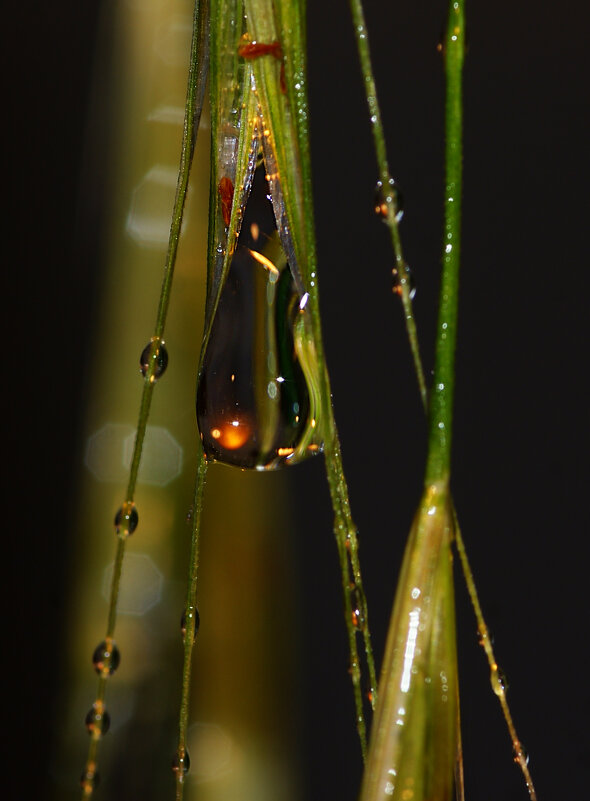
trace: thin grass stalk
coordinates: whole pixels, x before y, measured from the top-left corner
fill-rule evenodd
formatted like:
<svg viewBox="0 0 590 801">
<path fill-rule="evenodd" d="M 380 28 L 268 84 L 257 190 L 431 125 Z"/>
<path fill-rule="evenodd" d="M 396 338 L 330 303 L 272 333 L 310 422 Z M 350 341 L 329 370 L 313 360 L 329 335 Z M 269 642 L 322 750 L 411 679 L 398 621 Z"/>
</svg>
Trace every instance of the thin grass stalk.
<svg viewBox="0 0 590 801">
<path fill-rule="evenodd" d="M 186 744 L 186 740 L 190 709 L 190 693 L 192 674 L 192 658 L 198 623 L 197 596 L 197 582 L 198 578 L 200 533 L 204 491 L 208 464 L 205 459 L 199 441 L 198 444 L 198 459 L 193 502 L 193 512 L 186 601 L 182 620 L 183 648 L 183 658 L 182 681 L 178 734 L 178 746 L 173 765 L 175 777 L 175 801 L 182 801 L 184 790 L 184 782 L 190 766 Z"/>
<path fill-rule="evenodd" d="M 403 308 L 407 333 L 422 402 L 426 409 L 428 395 L 421 357 L 412 301 L 411 273 L 404 257 L 399 227 L 399 221 L 402 210 L 399 206 L 399 196 L 389 169 L 383 124 L 371 62 L 369 39 L 361 0 L 348 0 L 354 25 L 354 31 L 369 112 L 373 139 L 379 174 L 378 190 L 386 207 L 386 213 L 383 218 L 389 229 L 395 261 L 394 274 L 397 278 L 397 286 L 399 290 Z"/>
<path fill-rule="evenodd" d="M 93 704 L 94 716 L 88 753 L 81 780 L 82 799 L 91 799 L 97 783 L 99 742 L 103 732 L 107 680 L 117 668 L 118 652 L 114 637 L 117 619 L 117 604 L 127 539 L 138 524 L 138 515 L 134 502 L 135 491 L 154 387 L 167 365 L 167 357 L 163 337 L 186 198 L 190 171 L 202 107 L 206 78 L 206 55 L 208 47 L 208 0 L 196 0 L 194 13 L 190 63 L 180 165 L 162 285 L 154 333 L 140 360 L 144 381 L 125 501 L 116 516 L 115 525 L 118 538 L 110 590 L 106 636 L 95 655 L 101 647 L 104 658 L 100 661 L 94 660 L 99 676 L 96 697 Z M 197 54 L 205 54 L 205 59 L 197 58 Z"/>
</svg>

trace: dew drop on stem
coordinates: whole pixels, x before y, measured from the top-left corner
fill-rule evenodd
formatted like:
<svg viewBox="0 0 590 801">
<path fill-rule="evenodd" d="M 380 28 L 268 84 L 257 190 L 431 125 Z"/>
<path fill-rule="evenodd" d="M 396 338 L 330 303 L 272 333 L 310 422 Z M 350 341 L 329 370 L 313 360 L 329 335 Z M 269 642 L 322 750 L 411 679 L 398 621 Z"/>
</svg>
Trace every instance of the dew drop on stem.
<svg viewBox="0 0 590 801">
<path fill-rule="evenodd" d="M 116 534 L 121 537 L 126 537 L 130 535 L 136 530 L 138 523 L 138 513 L 134 503 L 132 502 L 125 502 L 119 509 L 115 516 L 114 523 Z"/>
<path fill-rule="evenodd" d="M 107 734 L 110 727 L 110 716 L 101 702 L 95 702 L 85 717 L 85 724 L 89 734 L 97 739 Z"/>
<path fill-rule="evenodd" d="M 150 377 L 152 383 L 158 380 L 164 373 L 168 365 L 168 353 L 163 340 L 159 337 L 153 337 L 143 350 L 140 357 L 140 369 L 141 373 L 145 378 L 149 373 L 150 367 L 153 363 L 153 371 Z"/>
<path fill-rule="evenodd" d="M 376 215 L 385 221 L 388 219 L 390 207 L 393 210 L 395 222 L 400 222 L 403 216 L 403 196 L 399 188 L 392 177 L 385 185 L 380 179 L 377 183 L 374 195 L 374 208 Z"/>
<path fill-rule="evenodd" d="M 112 675 L 117 669 L 120 663 L 120 653 L 118 648 L 114 642 L 109 643 L 104 639 L 96 648 L 93 654 L 92 660 L 94 668 L 97 673 L 105 678 Z"/>
<path fill-rule="evenodd" d="M 172 763 L 172 769 L 175 774 L 181 773 L 185 776 L 189 772 L 190 768 L 190 759 L 188 751 L 185 748 L 184 752 L 184 756 L 180 757 L 178 750 L 173 758 Z"/>
</svg>

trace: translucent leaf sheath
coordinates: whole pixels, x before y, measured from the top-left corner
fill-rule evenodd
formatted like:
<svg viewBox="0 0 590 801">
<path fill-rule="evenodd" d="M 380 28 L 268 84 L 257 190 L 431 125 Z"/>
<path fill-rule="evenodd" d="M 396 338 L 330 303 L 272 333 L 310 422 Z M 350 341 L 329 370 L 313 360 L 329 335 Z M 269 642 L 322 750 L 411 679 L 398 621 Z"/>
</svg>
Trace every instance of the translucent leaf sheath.
<svg viewBox="0 0 590 801">
<path fill-rule="evenodd" d="M 453 797 L 453 778 L 457 749 L 458 690 L 455 639 L 452 561 L 450 546 L 452 538 L 452 521 L 444 482 L 426 489 L 410 533 L 398 584 L 381 677 L 379 702 L 375 714 L 371 744 L 365 772 L 361 797 L 365 801 L 401 799 L 448 801 Z"/>
</svg>

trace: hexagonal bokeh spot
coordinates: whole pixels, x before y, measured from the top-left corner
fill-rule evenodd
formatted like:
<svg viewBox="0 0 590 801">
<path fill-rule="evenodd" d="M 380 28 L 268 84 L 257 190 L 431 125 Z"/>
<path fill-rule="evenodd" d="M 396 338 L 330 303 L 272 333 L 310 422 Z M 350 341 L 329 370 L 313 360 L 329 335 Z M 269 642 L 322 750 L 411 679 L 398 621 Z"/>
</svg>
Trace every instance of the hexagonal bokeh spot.
<svg viewBox="0 0 590 801">
<path fill-rule="evenodd" d="M 154 51 L 163 62 L 171 66 L 188 66 L 192 28 L 192 18 L 188 15 L 175 15 L 157 28 L 154 45 Z"/>
<path fill-rule="evenodd" d="M 219 725 L 213 723 L 197 722 L 189 727 L 187 734 L 187 746 L 191 759 L 191 766 L 190 777 L 200 783 L 211 781 L 217 779 L 233 770 L 236 762 L 236 750 L 234 742 L 229 733 Z"/>
<path fill-rule="evenodd" d="M 138 476 L 138 482 L 158 486 L 166 486 L 181 473 L 183 462 L 183 449 L 177 441 L 166 428 L 155 426 L 147 426 Z M 135 441 L 135 430 L 126 439 L 123 445 L 123 462 L 128 469 L 131 463 Z"/>
<path fill-rule="evenodd" d="M 131 204 L 126 223 L 126 229 L 128 233 L 140 246 L 150 248 L 157 248 L 167 244 L 169 236 L 170 223 L 177 180 L 177 168 L 163 165 L 155 165 L 144 176 L 132 192 Z"/>
<path fill-rule="evenodd" d="M 139 616 L 143 615 L 159 603 L 162 595 L 164 577 L 151 558 L 146 554 L 127 554 L 123 567 L 117 607 L 119 614 Z M 102 594 L 105 599 L 109 599 L 114 566 L 113 562 L 105 568 L 103 577 Z"/>
<path fill-rule="evenodd" d="M 96 479 L 102 482 L 124 482 L 128 475 L 128 467 L 124 462 L 124 446 L 129 436 L 134 436 L 134 427 L 129 424 L 107 423 L 88 438 L 84 460 L 86 467 L 92 472 Z"/>
</svg>

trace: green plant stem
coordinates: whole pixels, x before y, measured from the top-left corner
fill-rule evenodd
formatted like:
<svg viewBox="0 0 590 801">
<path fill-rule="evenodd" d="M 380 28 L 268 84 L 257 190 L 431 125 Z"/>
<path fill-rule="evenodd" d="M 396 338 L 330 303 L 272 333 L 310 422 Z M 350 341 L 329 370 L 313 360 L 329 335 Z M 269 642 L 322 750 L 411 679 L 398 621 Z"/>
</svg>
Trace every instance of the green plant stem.
<svg viewBox="0 0 590 801">
<path fill-rule="evenodd" d="M 433 388 L 430 398 L 429 419 L 429 443 L 425 482 L 429 484 L 442 479 L 448 480 L 450 476 L 455 356 L 459 282 L 462 182 L 462 127 L 463 123 L 462 78 L 465 33 L 464 24 L 464 0 L 451 0 L 448 25 L 444 47 L 444 59 L 446 82 L 445 113 L 445 186 L 443 260 L 440 293 Z"/>
<path fill-rule="evenodd" d="M 424 408 L 427 404 L 427 391 L 425 377 L 421 359 L 411 296 L 410 271 L 404 257 L 398 223 L 398 210 L 395 192 L 387 195 L 392 183 L 387 157 L 385 138 L 380 109 L 371 61 L 368 34 L 361 0 L 350 0 L 350 8 L 354 26 L 355 36 L 368 107 L 380 181 L 387 199 L 387 216 L 385 220 L 389 230 L 395 259 L 407 332 L 420 393 Z"/>
<path fill-rule="evenodd" d="M 162 338 L 167 314 L 186 199 L 191 168 L 203 104 L 208 68 L 209 36 L 209 0 L 195 0 L 186 102 L 179 171 L 163 278 L 156 320 L 155 336 Z"/>
<path fill-rule="evenodd" d="M 196 633 L 195 624 L 197 617 L 197 584 L 199 559 L 200 528 L 207 466 L 199 439 L 198 441 L 198 462 L 193 503 L 193 512 L 187 593 L 184 612 L 183 657 L 182 686 L 179 718 L 178 745 L 175 770 L 176 780 L 176 801 L 182 801 L 184 788 L 186 756 L 186 733 L 188 727 L 192 665 L 192 653 Z"/>
<path fill-rule="evenodd" d="M 528 757 L 517 734 L 506 696 L 506 689 L 500 678 L 501 674 L 494 653 L 489 631 L 483 615 L 470 565 L 462 538 L 456 513 L 453 509 L 455 528 L 455 542 L 467 588 L 477 621 L 480 643 L 484 649 L 490 668 L 490 679 L 493 689 L 499 700 L 512 743 L 514 760 L 522 771 L 529 794 L 530 801 L 537 801 L 536 791 L 528 765 Z"/>
</svg>

